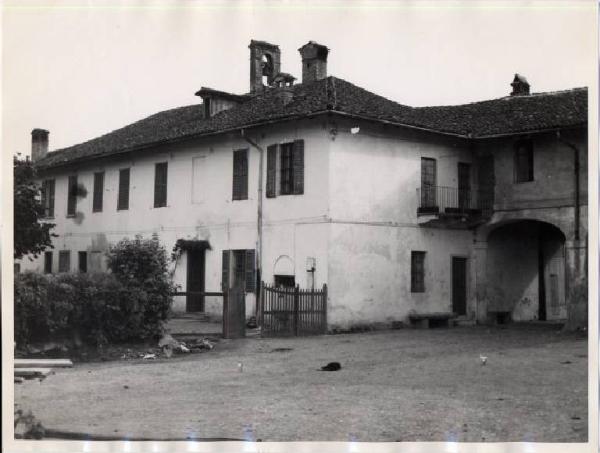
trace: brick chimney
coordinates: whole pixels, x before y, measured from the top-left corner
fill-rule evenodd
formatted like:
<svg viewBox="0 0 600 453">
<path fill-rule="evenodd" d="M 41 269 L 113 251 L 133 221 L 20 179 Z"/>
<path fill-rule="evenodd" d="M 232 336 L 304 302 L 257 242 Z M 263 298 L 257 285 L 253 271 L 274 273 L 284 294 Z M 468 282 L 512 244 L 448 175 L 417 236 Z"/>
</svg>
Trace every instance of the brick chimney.
<svg viewBox="0 0 600 453">
<path fill-rule="evenodd" d="M 299 49 L 302 59 L 302 83 L 308 83 L 328 77 L 327 76 L 327 58 L 329 50 L 326 46 L 317 43 L 313 41 L 310 41 Z"/>
<path fill-rule="evenodd" d="M 33 162 L 37 161 L 41 159 L 46 156 L 48 151 L 49 135 L 49 131 L 42 129 L 36 129 L 38 128 L 32 130 L 31 135 L 32 135 L 32 139 L 31 158 Z"/>
<path fill-rule="evenodd" d="M 510 94 L 511 96 L 530 95 L 530 86 L 526 78 L 519 74 L 515 74 L 513 81 L 511 84 L 513 90 Z"/>
</svg>

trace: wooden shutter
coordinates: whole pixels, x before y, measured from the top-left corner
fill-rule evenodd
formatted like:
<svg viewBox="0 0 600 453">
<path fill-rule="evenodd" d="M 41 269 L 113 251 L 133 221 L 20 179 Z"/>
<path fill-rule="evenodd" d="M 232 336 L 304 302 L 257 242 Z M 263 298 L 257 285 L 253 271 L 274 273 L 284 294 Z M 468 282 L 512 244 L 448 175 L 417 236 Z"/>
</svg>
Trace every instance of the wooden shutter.
<svg viewBox="0 0 600 453">
<path fill-rule="evenodd" d="M 94 173 L 93 201 L 93 212 L 101 212 L 103 208 L 103 202 L 104 180 L 104 172 Z"/>
<path fill-rule="evenodd" d="M 232 200 L 246 200 L 248 197 L 248 150 L 238 150 L 234 151 L 233 162 L 233 177 Z"/>
<path fill-rule="evenodd" d="M 251 249 L 246 250 L 245 257 L 245 282 L 246 292 L 255 292 L 256 288 L 255 259 L 255 250 Z"/>
<path fill-rule="evenodd" d="M 267 167 L 266 190 L 266 198 L 272 198 L 276 197 L 276 176 L 277 154 L 277 144 L 267 146 Z"/>
<path fill-rule="evenodd" d="M 56 180 L 52 179 L 48 181 L 48 216 L 50 217 L 54 217 L 55 194 L 55 181 Z"/>
<path fill-rule="evenodd" d="M 118 203 L 117 210 L 127 210 L 129 207 L 129 193 L 130 173 L 130 169 L 121 169 L 119 173 L 119 182 Z"/>
<path fill-rule="evenodd" d="M 167 183 L 168 165 L 167 161 L 162 163 L 157 163 L 155 166 L 155 174 L 154 197 L 154 208 L 167 206 Z"/>
<path fill-rule="evenodd" d="M 293 153 L 293 194 L 303 194 L 304 190 L 304 140 L 294 140 Z"/>
<path fill-rule="evenodd" d="M 222 291 L 227 291 L 229 288 L 229 266 L 230 250 L 222 250 L 222 281 L 221 285 L 222 287 Z"/>
<path fill-rule="evenodd" d="M 74 216 L 76 213 L 76 208 L 77 186 L 77 176 L 69 176 L 68 181 L 68 193 L 67 216 Z"/>
<path fill-rule="evenodd" d="M 49 180 L 45 180 L 42 182 L 41 193 L 41 204 L 44 209 L 44 217 L 49 217 L 48 206 L 48 184 Z"/>
</svg>

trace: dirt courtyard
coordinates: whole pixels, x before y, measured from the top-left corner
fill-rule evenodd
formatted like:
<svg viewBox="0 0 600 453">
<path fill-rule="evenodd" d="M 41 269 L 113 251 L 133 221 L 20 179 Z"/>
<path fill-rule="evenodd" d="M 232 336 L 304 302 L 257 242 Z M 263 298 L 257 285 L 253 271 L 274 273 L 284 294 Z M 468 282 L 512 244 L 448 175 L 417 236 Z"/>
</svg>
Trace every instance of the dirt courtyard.
<svg viewBox="0 0 600 453">
<path fill-rule="evenodd" d="M 15 401 L 22 409 L 31 410 L 46 428 L 125 437 L 176 438 L 223 438 L 271 441 L 317 440 L 356 441 L 478 441 L 585 442 L 587 438 L 587 341 L 546 328 L 513 326 L 507 329 L 478 327 L 419 330 L 406 329 L 355 334 L 285 339 L 245 339 L 219 342 L 211 352 L 151 361 L 144 360 L 77 364 L 71 369 L 60 369 L 43 382 L 29 381 L 15 387 Z M 335 372 L 316 371 L 331 360 L 341 362 L 342 370 Z M 488 357 L 483 366 L 479 355 Z"/>
</svg>

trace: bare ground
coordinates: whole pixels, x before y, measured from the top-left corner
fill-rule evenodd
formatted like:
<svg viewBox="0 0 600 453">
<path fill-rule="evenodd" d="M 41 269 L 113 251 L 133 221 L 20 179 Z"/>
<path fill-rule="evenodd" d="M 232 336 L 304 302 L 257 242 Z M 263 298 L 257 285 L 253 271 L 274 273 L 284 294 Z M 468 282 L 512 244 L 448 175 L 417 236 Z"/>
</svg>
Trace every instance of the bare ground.
<svg viewBox="0 0 600 453">
<path fill-rule="evenodd" d="M 43 382 L 29 381 L 15 387 L 15 401 L 22 409 L 29 410 L 48 428 L 97 434 L 156 438 L 224 438 L 272 441 L 314 440 L 403 441 L 477 441 L 585 442 L 587 438 L 587 341 L 547 329 L 514 327 L 507 329 L 472 327 L 451 329 L 400 330 L 306 338 L 278 339 L 253 339 L 222 341 L 212 352 L 155 361 L 122 361 L 76 364 L 73 369 L 59 370 Z M 331 361 L 340 361 L 343 370 L 323 373 L 317 369 Z M 488 357 L 486 366 L 481 364 L 480 354 Z"/>
</svg>

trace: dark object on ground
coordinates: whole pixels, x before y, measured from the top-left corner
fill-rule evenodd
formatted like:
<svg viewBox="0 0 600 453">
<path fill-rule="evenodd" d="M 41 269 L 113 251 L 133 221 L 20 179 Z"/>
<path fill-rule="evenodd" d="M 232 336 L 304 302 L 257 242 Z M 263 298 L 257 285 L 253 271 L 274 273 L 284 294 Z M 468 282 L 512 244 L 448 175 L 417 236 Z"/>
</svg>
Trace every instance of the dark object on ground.
<svg viewBox="0 0 600 453">
<path fill-rule="evenodd" d="M 337 371 L 341 369 L 341 366 L 339 362 L 331 362 L 321 368 L 322 371 Z"/>
<path fill-rule="evenodd" d="M 270 351 L 271 353 L 278 352 L 288 352 L 293 350 L 293 348 L 275 348 Z"/>
<path fill-rule="evenodd" d="M 124 385 L 123 388 L 125 389 L 129 389 L 129 386 L 128 385 Z"/>
<path fill-rule="evenodd" d="M 252 316 L 248 321 L 246 325 L 247 328 L 254 329 L 258 327 L 256 317 L 254 316 Z"/>
<path fill-rule="evenodd" d="M 566 361 L 561 362 L 561 364 L 571 364 L 572 362 L 568 360 Z"/>
</svg>

